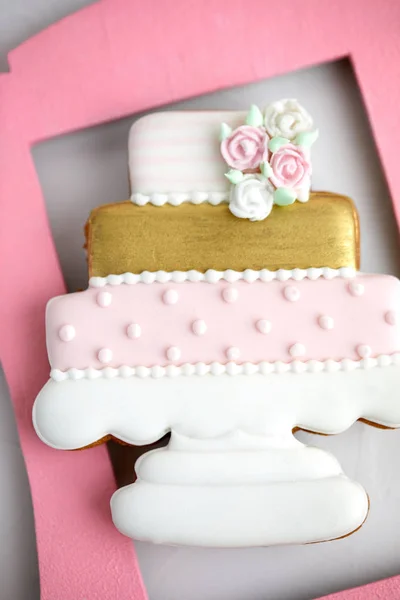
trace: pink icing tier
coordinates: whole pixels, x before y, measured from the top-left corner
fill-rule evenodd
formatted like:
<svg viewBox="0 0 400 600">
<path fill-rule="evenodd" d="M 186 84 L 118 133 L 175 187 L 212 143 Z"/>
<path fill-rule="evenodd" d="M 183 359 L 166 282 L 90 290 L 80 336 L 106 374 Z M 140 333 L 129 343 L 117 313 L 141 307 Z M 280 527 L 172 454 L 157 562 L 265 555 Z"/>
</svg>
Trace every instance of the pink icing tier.
<svg viewBox="0 0 400 600">
<path fill-rule="evenodd" d="M 109 285 L 55 298 L 49 302 L 47 310 L 47 345 L 51 367 L 60 370 L 142 365 L 146 366 L 205 362 L 267 362 L 300 360 L 357 359 L 400 352 L 400 320 L 397 316 L 400 305 L 400 282 L 394 277 L 382 275 L 359 275 L 351 280 L 340 277 L 332 279 L 274 281 L 266 282 L 258 280 L 251 283 L 242 280 L 232 284 L 222 281 L 216 283 L 198 282 Z"/>
</svg>

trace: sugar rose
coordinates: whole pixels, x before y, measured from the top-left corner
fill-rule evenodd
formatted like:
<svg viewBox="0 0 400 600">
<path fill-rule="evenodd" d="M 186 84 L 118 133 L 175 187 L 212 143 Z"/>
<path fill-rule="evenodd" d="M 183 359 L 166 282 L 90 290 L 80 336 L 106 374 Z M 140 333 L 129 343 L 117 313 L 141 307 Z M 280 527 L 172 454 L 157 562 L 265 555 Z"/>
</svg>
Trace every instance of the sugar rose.
<svg viewBox="0 0 400 600">
<path fill-rule="evenodd" d="M 243 125 L 234 130 L 229 137 L 222 141 L 221 146 L 221 152 L 224 159 L 231 168 L 243 171 L 247 171 L 257 169 L 263 161 L 267 159 L 268 153 L 268 137 L 264 130 L 259 128 L 246 125 Z"/>
<path fill-rule="evenodd" d="M 312 128 L 313 122 L 311 117 L 303 107 L 294 99 L 284 99 L 276 102 L 268 106 L 265 111 L 264 123 L 267 131 L 271 137 L 283 137 L 292 140 L 300 133 L 308 131 Z"/>
<path fill-rule="evenodd" d="M 257 221 L 265 219 L 271 212 L 273 205 L 273 197 L 274 189 L 270 182 L 261 175 L 253 174 L 249 174 L 244 177 L 242 181 L 231 187 L 229 208 L 236 217 L 249 219 L 252 221 Z"/>
<path fill-rule="evenodd" d="M 272 169 L 272 173 L 270 180 L 276 188 L 282 187 L 286 188 L 297 189 L 301 188 L 309 182 L 311 174 L 311 165 L 302 148 L 291 144 L 286 144 L 278 149 L 272 156 L 270 161 L 270 165 Z"/>
</svg>

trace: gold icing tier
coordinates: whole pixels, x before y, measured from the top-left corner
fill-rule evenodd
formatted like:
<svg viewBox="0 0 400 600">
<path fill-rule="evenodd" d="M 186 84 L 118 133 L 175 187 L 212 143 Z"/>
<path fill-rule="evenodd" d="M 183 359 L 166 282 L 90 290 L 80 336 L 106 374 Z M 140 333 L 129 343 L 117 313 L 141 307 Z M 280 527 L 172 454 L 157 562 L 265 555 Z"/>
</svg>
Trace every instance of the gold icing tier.
<svg viewBox="0 0 400 600">
<path fill-rule="evenodd" d="M 210 268 L 218 270 L 232 269 L 240 271 L 248 268 L 258 270 L 264 268 L 271 270 L 328 266 L 335 269 L 345 265 L 359 268 L 359 227 L 357 211 L 350 198 L 326 192 L 313 192 L 308 202 L 303 204 L 298 202 L 286 207 L 275 206 L 267 219 L 256 222 L 237 218 L 230 212 L 227 203 L 215 206 L 206 203 L 198 205 L 187 203 L 177 207 L 166 205 L 158 208 L 152 205 L 136 206 L 129 201 L 101 206 L 92 211 L 86 227 L 89 272 L 89 276 L 104 276 L 126 272 L 190 270 L 194 269 L 204 272 Z"/>
</svg>

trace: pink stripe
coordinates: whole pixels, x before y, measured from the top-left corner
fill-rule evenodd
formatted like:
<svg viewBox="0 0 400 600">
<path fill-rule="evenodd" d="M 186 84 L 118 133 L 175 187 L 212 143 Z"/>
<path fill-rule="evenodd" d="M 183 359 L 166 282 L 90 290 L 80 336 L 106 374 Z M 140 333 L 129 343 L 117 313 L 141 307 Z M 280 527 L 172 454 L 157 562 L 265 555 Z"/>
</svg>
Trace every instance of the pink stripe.
<svg viewBox="0 0 400 600">
<path fill-rule="evenodd" d="M 179 173 L 173 174 L 169 174 L 165 176 L 154 176 L 151 172 L 147 177 L 136 174 L 134 171 L 132 175 L 133 183 L 133 190 L 139 192 L 144 189 L 151 188 L 151 193 L 160 191 L 161 193 L 166 184 L 172 189 L 166 191 L 177 191 L 174 187 L 182 188 L 182 184 L 186 184 L 188 191 L 195 190 L 206 191 L 208 190 L 215 191 L 215 188 L 220 189 L 229 189 L 229 183 L 225 183 L 222 173 L 221 178 L 217 179 L 214 177 L 202 177 L 201 181 L 196 181 L 194 177 L 184 175 L 181 177 Z"/>
<path fill-rule="evenodd" d="M 167 148 L 192 148 L 194 149 L 200 147 L 209 148 L 211 144 L 215 143 L 219 148 L 219 143 L 218 138 L 219 130 L 217 129 L 214 137 L 212 131 L 208 135 L 200 136 L 180 136 L 179 132 L 175 132 L 171 137 L 165 138 L 160 135 L 158 136 L 145 136 L 143 135 L 131 137 L 129 143 L 129 149 L 133 152 L 139 152 L 143 149 L 148 149 L 155 150 L 160 147 Z"/>
<path fill-rule="evenodd" d="M 138 153 L 130 157 L 130 163 L 132 167 L 139 170 L 152 169 L 156 166 L 167 164 L 177 164 L 178 169 L 183 170 L 186 166 L 190 165 L 194 167 L 200 164 L 203 166 L 208 165 L 212 168 L 218 167 L 228 170 L 229 168 L 223 160 L 219 153 L 215 152 L 216 153 L 210 153 L 206 156 L 203 155 L 198 157 L 194 154 L 191 155 L 187 153 L 174 155 L 170 153 L 167 155 L 146 155 L 143 153 Z"/>
</svg>

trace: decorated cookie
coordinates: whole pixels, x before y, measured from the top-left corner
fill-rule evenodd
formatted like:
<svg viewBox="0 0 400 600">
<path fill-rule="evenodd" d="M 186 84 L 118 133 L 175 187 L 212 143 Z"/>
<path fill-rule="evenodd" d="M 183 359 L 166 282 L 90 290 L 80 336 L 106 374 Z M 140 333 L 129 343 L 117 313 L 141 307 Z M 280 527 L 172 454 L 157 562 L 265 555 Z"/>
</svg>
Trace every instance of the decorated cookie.
<svg viewBox="0 0 400 600">
<path fill-rule="evenodd" d="M 118 490 L 111 499 L 112 519 L 119 530 L 132 538 L 160 543 L 218 547 L 237 547 L 316 542 L 343 537 L 358 529 L 367 517 L 369 502 L 363 487 L 346 477 L 336 459 L 328 452 L 302 444 L 292 436 L 296 427 L 324 434 L 340 434 L 360 418 L 385 427 L 400 427 L 400 406 L 396 399 L 400 380 L 400 283 L 394 276 L 358 274 L 358 218 L 351 201 L 342 196 L 311 191 L 311 146 L 318 136 L 308 112 L 295 100 L 281 100 L 261 109 L 254 106 L 246 113 L 158 113 L 137 121 L 130 131 L 129 158 L 132 201 L 101 207 L 91 214 L 87 227 L 90 280 L 88 290 L 52 299 L 46 310 L 46 334 L 51 376 L 34 403 L 33 422 L 38 435 L 46 444 L 61 450 L 83 448 L 111 436 L 131 445 L 152 444 L 171 431 L 169 446 L 149 452 L 136 461 L 137 482 Z"/>
</svg>

